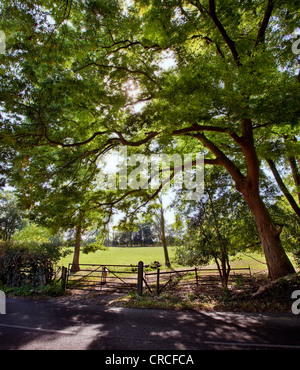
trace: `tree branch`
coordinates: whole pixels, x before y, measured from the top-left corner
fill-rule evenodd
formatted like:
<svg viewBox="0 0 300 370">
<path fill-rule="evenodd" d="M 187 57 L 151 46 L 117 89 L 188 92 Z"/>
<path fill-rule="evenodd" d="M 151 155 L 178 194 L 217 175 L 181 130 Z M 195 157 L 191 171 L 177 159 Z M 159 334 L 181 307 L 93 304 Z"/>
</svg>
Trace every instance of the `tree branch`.
<svg viewBox="0 0 300 370">
<path fill-rule="evenodd" d="M 100 132 L 96 132 L 88 139 L 84 141 L 70 144 L 68 144 L 50 139 L 50 138 L 48 135 L 47 130 L 45 130 L 45 137 L 49 143 L 57 145 L 64 147 L 76 147 L 81 146 L 87 144 L 93 140 L 95 139 L 95 137 L 109 133 L 109 131 L 108 130 Z"/>
<path fill-rule="evenodd" d="M 227 133 L 227 130 L 223 128 L 217 126 L 203 125 L 198 125 L 197 123 L 193 123 L 192 126 L 180 129 L 174 130 L 171 133 L 171 135 L 183 135 L 187 133 L 194 132 L 210 131 L 222 133 Z"/>
<path fill-rule="evenodd" d="M 194 0 L 189 2 L 199 10 L 201 14 L 206 14 L 213 22 L 217 28 L 221 35 L 223 39 L 229 48 L 232 55 L 237 66 L 238 67 L 242 66 L 236 47 L 235 42 L 231 39 L 227 33 L 227 32 L 217 16 L 216 11 L 215 1 L 213 0 L 209 0 L 209 6 L 208 10 L 201 4 L 199 0 Z"/>
<path fill-rule="evenodd" d="M 223 56 L 221 57 L 224 58 L 224 55 L 221 50 L 220 46 L 209 37 L 207 36 L 199 35 L 195 35 L 190 38 L 191 40 L 196 38 L 200 38 L 206 41 L 207 44 L 214 44 L 216 46 L 217 52 L 216 50 L 217 55 Z"/>
<path fill-rule="evenodd" d="M 282 192 L 285 196 L 295 213 L 300 217 L 300 208 L 297 204 L 293 197 L 285 185 L 279 173 L 273 160 L 269 159 L 266 159 L 267 162 L 270 168 L 279 187 Z"/>
<path fill-rule="evenodd" d="M 209 10 L 208 14 L 215 25 L 219 31 L 230 50 L 235 62 L 235 63 L 238 67 L 242 66 L 236 47 L 235 42 L 230 38 L 221 22 L 220 21 L 216 13 L 215 1 L 213 0 L 209 0 Z"/>
<path fill-rule="evenodd" d="M 266 30 L 268 26 L 269 21 L 272 14 L 272 12 L 274 8 L 274 0 L 268 0 L 268 3 L 265 12 L 264 17 L 260 25 L 259 32 L 258 30 L 257 38 L 255 44 L 255 48 L 256 48 L 260 45 L 258 44 L 264 43 Z"/>
<path fill-rule="evenodd" d="M 213 160 L 218 162 L 217 164 L 221 165 L 226 168 L 228 172 L 229 172 L 236 184 L 237 188 L 245 181 L 245 177 L 242 174 L 238 168 L 221 150 L 202 133 L 198 133 L 193 136 L 195 137 L 207 148 L 214 154 L 216 158 L 217 159 Z"/>
<path fill-rule="evenodd" d="M 75 70 L 74 71 L 74 72 L 78 72 L 83 69 L 87 68 L 94 65 L 94 66 L 102 68 L 113 69 L 115 69 L 119 71 L 125 71 L 131 74 L 141 74 L 148 78 L 150 81 L 156 84 L 158 84 L 158 82 L 154 79 L 147 73 L 145 71 L 139 70 L 132 70 L 126 67 L 117 66 L 111 65 L 99 64 L 95 62 L 91 62 Z"/>
<path fill-rule="evenodd" d="M 54 140 L 49 137 L 48 133 L 48 129 L 46 125 L 41 116 L 41 114 L 39 110 L 31 106 L 23 104 L 24 103 L 19 103 L 19 104 L 27 109 L 31 110 L 36 113 L 39 122 L 42 127 L 44 136 L 48 142 L 48 143 L 58 145 L 64 147 L 76 147 L 81 146 L 87 144 L 93 140 L 98 136 L 110 133 L 111 131 L 108 130 L 95 132 L 91 137 L 84 141 L 70 144 L 62 143 L 64 142 Z"/>
<path fill-rule="evenodd" d="M 152 46 L 147 46 L 143 44 L 139 41 L 131 41 L 127 39 L 128 40 L 117 41 L 112 44 L 108 46 L 101 46 L 101 48 L 106 49 L 111 49 L 116 46 L 118 47 L 115 49 L 111 51 L 111 53 L 115 53 L 119 51 L 119 50 L 126 49 L 130 47 L 133 47 L 137 45 L 142 47 L 147 50 L 148 49 L 162 50 L 162 49 L 158 44 L 150 45 Z M 121 45 L 122 46 L 118 46 L 119 45 Z M 124 45 L 121 44 L 126 44 Z"/>
<path fill-rule="evenodd" d="M 139 146 L 146 143 L 158 135 L 160 133 L 155 131 L 148 133 L 148 134 L 144 139 L 134 142 L 133 141 L 129 141 L 126 139 L 124 137 L 122 133 L 117 131 L 113 131 L 119 136 L 119 140 L 117 137 L 116 139 L 120 141 L 123 145 L 130 146 Z"/>
</svg>

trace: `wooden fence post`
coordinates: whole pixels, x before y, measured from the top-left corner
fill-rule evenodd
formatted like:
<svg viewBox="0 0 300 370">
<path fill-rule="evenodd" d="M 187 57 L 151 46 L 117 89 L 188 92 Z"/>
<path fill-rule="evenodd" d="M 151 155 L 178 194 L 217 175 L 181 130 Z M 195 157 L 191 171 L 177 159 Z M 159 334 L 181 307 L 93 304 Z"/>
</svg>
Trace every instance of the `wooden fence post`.
<svg viewBox="0 0 300 370">
<path fill-rule="evenodd" d="M 62 269 L 62 275 L 61 286 L 65 292 L 67 280 L 67 274 L 68 270 L 67 268 L 63 266 Z"/>
<path fill-rule="evenodd" d="M 137 289 L 137 293 L 140 295 L 142 295 L 143 291 L 143 267 L 144 265 L 142 261 L 141 260 L 138 264 L 138 276 Z"/>
<path fill-rule="evenodd" d="M 195 271 L 196 281 L 197 288 L 199 286 L 198 282 L 198 278 L 197 267 L 195 267 Z"/>
<path fill-rule="evenodd" d="M 160 293 L 159 285 L 160 275 L 160 270 L 161 269 L 157 268 L 157 288 L 156 286 L 157 295 L 161 294 Z"/>
</svg>

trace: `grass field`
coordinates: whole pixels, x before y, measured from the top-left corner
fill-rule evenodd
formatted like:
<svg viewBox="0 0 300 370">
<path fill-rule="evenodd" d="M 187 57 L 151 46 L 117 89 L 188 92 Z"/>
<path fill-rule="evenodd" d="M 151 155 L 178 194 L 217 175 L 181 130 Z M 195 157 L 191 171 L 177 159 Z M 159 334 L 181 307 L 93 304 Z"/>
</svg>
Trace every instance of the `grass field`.
<svg viewBox="0 0 300 370">
<path fill-rule="evenodd" d="M 106 251 L 98 251 L 94 253 L 85 254 L 81 253 L 80 258 L 80 263 L 85 264 L 128 264 L 137 265 L 139 261 L 143 261 L 146 264 L 150 264 L 155 261 L 159 261 L 164 267 L 164 255 L 162 247 L 134 247 L 130 248 L 120 247 L 111 247 Z M 245 254 L 240 253 L 236 256 L 230 259 L 230 263 L 232 268 L 250 267 L 253 273 L 263 272 L 267 271 L 264 255 L 259 253 Z M 69 255 L 59 261 L 59 265 L 64 266 L 69 266 L 67 265 L 72 262 L 73 255 Z M 175 252 L 175 247 L 169 247 L 169 254 L 171 262 L 174 258 Z M 173 262 L 171 267 L 176 268 L 180 266 Z M 212 262 L 208 267 L 215 268 L 215 264 Z"/>
<path fill-rule="evenodd" d="M 162 264 L 164 264 L 164 255 L 162 247 L 134 247 L 130 248 L 122 247 L 111 247 L 106 251 L 98 251 L 94 253 L 85 254 L 81 253 L 80 258 L 80 263 L 85 264 L 128 264 L 137 265 L 139 261 L 143 261 L 145 264 L 149 264 L 155 261 L 158 261 Z M 69 255 L 60 261 L 60 264 L 66 266 L 72 262 L 73 255 Z M 169 253 L 170 259 L 174 258 L 175 248 L 169 248 Z"/>
</svg>

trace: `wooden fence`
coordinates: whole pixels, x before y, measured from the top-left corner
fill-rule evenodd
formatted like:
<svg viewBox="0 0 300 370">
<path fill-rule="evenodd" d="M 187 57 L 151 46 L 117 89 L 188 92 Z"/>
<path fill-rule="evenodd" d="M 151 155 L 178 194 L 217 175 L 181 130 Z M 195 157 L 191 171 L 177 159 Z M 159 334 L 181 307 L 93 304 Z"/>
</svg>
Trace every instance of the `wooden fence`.
<svg viewBox="0 0 300 370">
<path fill-rule="evenodd" d="M 221 282 L 218 269 L 197 268 L 160 271 L 159 267 L 155 272 L 144 272 L 144 265 L 141 260 L 138 265 L 109 265 L 83 264 L 79 265 L 80 270 L 76 272 L 72 272 L 72 264 L 69 264 L 68 268 L 62 267 L 62 287 L 65 289 L 75 289 L 115 291 L 124 289 L 129 290 L 136 290 L 138 294 L 142 294 L 145 287 L 151 293 L 156 292 L 157 296 L 164 290 L 175 285 L 182 287 L 196 285 L 196 286 L 221 284 Z M 244 276 L 252 277 L 250 267 L 246 268 L 239 268 L 231 269 L 229 278 L 229 282 L 237 281 Z"/>
<path fill-rule="evenodd" d="M 188 269 L 162 271 L 158 268 L 156 272 L 146 272 L 144 277 L 144 281 L 147 288 L 151 293 L 155 291 L 158 296 L 163 290 L 169 287 L 176 285 L 181 287 L 195 285 L 198 287 L 202 285 L 212 285 L 221 284 L 220 276 L 218 269 L 210 269 L 202 268 L 194 267 L 196 268 Z M 243 276 L 247 276 L 251 277 L 251 271 L 250 267 L 246 268 L 239 268 L 231 269 L 229 277 L 229 283 L 233 282 L 233 281 L 237 282 Z"/>
</svg>

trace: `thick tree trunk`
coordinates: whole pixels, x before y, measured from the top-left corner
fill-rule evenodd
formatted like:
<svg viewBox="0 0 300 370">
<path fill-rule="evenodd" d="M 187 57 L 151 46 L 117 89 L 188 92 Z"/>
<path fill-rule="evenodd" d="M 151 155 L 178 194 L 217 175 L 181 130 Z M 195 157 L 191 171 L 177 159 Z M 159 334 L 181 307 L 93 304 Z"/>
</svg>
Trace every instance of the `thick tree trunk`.
<svg viewBox="0 0 300 370">
<path fill-rule="evenodd" d="M 259 194 L 259 192 L 247 189 L 243 189 L 242 192 L 246 202 L 255 219 L 265 256 L 270 278 L 275 279 L 295 272 L 294 268 L 286 254 L 280 239 L 280 233 L 281 229 L 276 228 L 269 213 Z"/>
<path fill-rule="evenodd" d="M 286 254 L 280 239 L 280 234 L 282 227 L 278 229 L 275 226 L 272 220 L 271 216 L 260 195 L 259 188 L 260 188 L 259 184 L 260 172 L 259 174 L 260 165 L 255 146 L 252 123 L 251 119 L 243 119 L 241 123 L 242 129 L 242 138 L 238 139 L 244 154 L 247 166 L 247 175 L 243 180 L 239 179 L 237 185 L 238 190 L 242 193 L 247 204 L 251 212 L 255 219 L 258 231 L 264 252 L 269 274 L 269 278 L 274 279 L 296 272 L 294 268 Z"/>
<path fill-rule="evenodd" d="M 75 272 L 80 271 L 79 260 L 80 255 L 81 237 L 81 226 L 76 226 L 76 233 L 75 246 L 72 265 L 71 272 Z"/>
<path fill-rule="evenodd" d="M 243 175 L 240 170 L 229 157 L 228 157 L 211 141 L 201 132 L 194 135 L 215 157 L 214 164 L 222 165 L 231 176 L 235 183 L 237 190 L 242 193 L 247 204 L 251 212 L 255 219 L 265 256 L 270 278 L 275 279 L 295 272 L 294 268 L 286 254 L 280 240 L 280 230 L 277 230 L 267 209 L 260 196 L 259 191 L 260 165 L 255 146 L 252 123 L 251 119 L 244 119 L 241 120 L 242 136 L 237 135 L 237 133 L 230 133 L 231 138 L 239 145 L 243 152 L 246 165 L 247 165 L 247 176 Z"/>
</svg>

